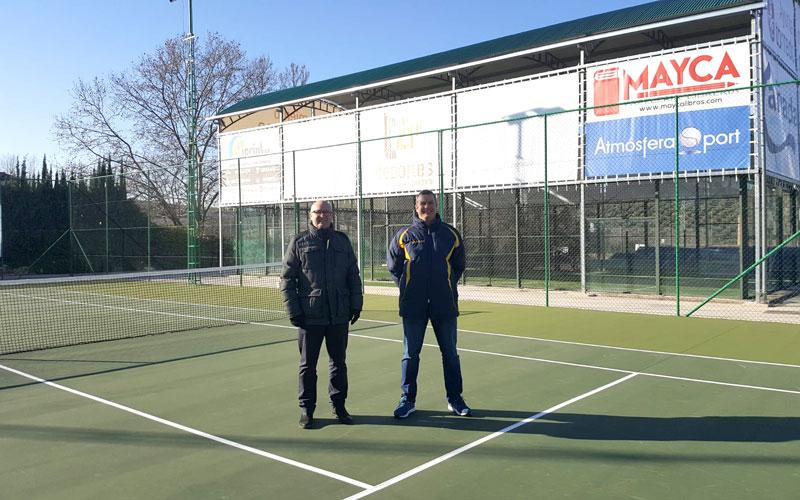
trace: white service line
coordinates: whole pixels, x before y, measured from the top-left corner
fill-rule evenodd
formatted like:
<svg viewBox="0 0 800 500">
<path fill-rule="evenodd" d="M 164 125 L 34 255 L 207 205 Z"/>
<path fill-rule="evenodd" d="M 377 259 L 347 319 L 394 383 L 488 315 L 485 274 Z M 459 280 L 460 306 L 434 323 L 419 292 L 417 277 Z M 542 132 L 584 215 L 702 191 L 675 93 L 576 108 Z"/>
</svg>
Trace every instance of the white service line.
<svg viewBox="0 0 800 500">
<path fill-rule="evenodd" d="M 621 373 L 636 374 L 643 376 L 685 381 L 715 385 L 750 389 L 766 391 L 800 395 L 800 391 L 760 386 L 740 384 L 709 380 L 666 375 L 648 372 L 618 369 L 593 365 L 582 364 L 539 358 L 471 349 L 458 347 L 458 351 L 515 359 L 582 368 Z M 402 340 L 385 338 L 355 334 L 350 334 L 351 337 L 356 337 L 391 342 L 402 343 Z M 436 344 L 424 343 L 424 346 L 439 348 Z"/>
<path fill-rule="evenodd" d="M 636 373 L 630 370 L 617 369 L 597 366 L 546 359 L 501 353 L 457 347 L 457 351 L 495 356 L 528 361 L 532 361 L 583 368 L 622 373 L 627 374 Z M 350 333 L 349 336 L 391 342 L 402 343 L 402 340 L 394 339 L 387 339 L 379 337 Z M 423 343 L 424 346 L 438 348 L 438 345 L 429 343 Z"/>
<path fill-rule="evenodd" d="M 571 404 L 603 391 L 635 377 L 638 373 L 631 373 L 626 376 L 563 402 L 543 411 L 517 422 L 502 429 L 470 443 L 439 457 L 418 466 L 406 472 L 349 497 L 344 500 L 354 500 L 362 498 L 384 489 L 406 479 L 445 461 L 526 424 L 530 423 Z"/>
<path fill-rule="evenodd" d="M 792 368 L 800 368 L 800 365 L 783 363 L 750 360 L 734 358 L 719 357 L 703 355 L 691 354 L 623 347 L 551 339 L 535 337 L 531 337 L 499 333 L 462 329 L 458 329 L 458 332 L 463 332 L 481 335 L 502 337 L 523 340 L 527 340 L 551 343 L 581 346 L 604 349 L 617 350 L 671 356 L 705 359 L 732 362 L 754 364 Z M 390 325 L 392 324 L 400 326 L 402 323 L 365 319 L 361 318 L 362 321 L 372 322 Z M 429 324 L 428 329 L 432 328 Z"/>
<path fill-rule="evenodd" d="M 0 364 L 0 369 L 72 394 L 106 405 L 185 432 L 231 447 L 295 467 L 340 481 L 364 489 L 372 488 L 372 485 L 323 469 L 306 464 L 268 452 L 230 440 L 207 433 L 187 426 L 158 417 L 124 405 L 111 401 L 49 381 L 21 371 Z"/>
</svg>

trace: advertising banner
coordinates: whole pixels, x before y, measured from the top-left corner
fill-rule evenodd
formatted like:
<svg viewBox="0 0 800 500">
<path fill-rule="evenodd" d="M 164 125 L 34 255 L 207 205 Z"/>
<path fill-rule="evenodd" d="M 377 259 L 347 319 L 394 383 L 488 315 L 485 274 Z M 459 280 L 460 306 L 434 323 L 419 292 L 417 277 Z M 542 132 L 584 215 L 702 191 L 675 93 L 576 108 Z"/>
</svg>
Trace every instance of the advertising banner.
<svg viewBox="0 0 800 500">
<path fill-rule="evenodd" d="M 634 118 L 629 118 L 607 122 L 586 124 L 586 177 L 618 176 L 653 173 L 669 173 L 674 171 L 676 159 L 676 127 L 674 114 L 663 114 Z M 679 172 L 749 168 L 750 135 L 748 106 L 680 113 L 678 124 L 678 152 Z"/>
<path fill-rule="evenodd" d="M 798 118 L 798 88 L 796 83 L 776 86 L 769 86 L 764 88 L 764 108 L 765 122 L 764 129 L 766 152 L 766 168 L 768 172 L 794 180 L 800 181 L 800 167 L 798 151 L 798 126 L 800 122 Z M 771 53 L 766 52 L 764 56 L 764 69 L 763 80 L 765 84 L 785 82 L 793 79 Z"/>
<path fill-rule="evenodd" d="M 457 187 L 469 187 L 503 185 L 520 186 L 543 182 L 544 178 L 545 159 L 544 154 L 545 130 L 542 115 L 579 108 L 578 74 L 572 73 L 459 93 L 458 98 L 457 174 L 456 181 Z M 548 118 L 547 141 L 553 147 L 548 150 L 548 180 L 577 180 L 579 131 L 578 112 L 553 115 Z M 471 126 L 488 122 L 500 122 L 487 125 Z"/>
<path fill-rule="evenodd" d="M 284 199 L 294 199 L 295 189 L 297 199 L 321 198 L 351 196 L 357 195 L 357 132 L 356 119 L 354 114 L 345 114 L 298 122 L 284 123 L 284 141 L 286 181 L 284 185 Z M 296 172 L 291 171 L 296 166 Z"/>
<path fill-rule="evenodd" d="M 277 127 L 220 135 L 220 180 L 221 184 L 220 199 L 221 206 L 254 205 L 280 202 L 281 172 L 280 133 Z"/>
<path fill-rule="evenodd" d="M 674 108 L 674 100 L 667 97 L 684 94 L 715 91 L 750 86 L 750 63 L 749 48 L 747 44 L 736 44 L 661 55 L 589 68 L 587 75 L 588 81 L 588 106 L 595 107 L 587 115 L 587 121 L 594 122 L 672 112 Z M 686 111 L 716 108 L 723 106 L 749 105 L 749 93 L 718 94 L 713 95 L 722 97 L 722 101 L 706 101 L 699 99 L 687 105 Z M 622 105 L 627 102 L 653 98 L 652 101 L 635 105 Z"/>
<path fill-rule="evenodd" d="M 590 108 L 585 126 L 586 144 L 585 177 L 617 176 L 647 173 L 671 172 L 675 165 L 675 96 L 704 92 L 712 93 L 679 98 L 678 140 L 680 171 L 689 171 L 749 168 L 750 134 L 750 89 L 736 90 L 750 85 L 749 47 L 745 44 L 740 44 L 685 51 L 590 68 L 587 76 L 590 80 L 588 96 Z M 647 101 L 630 103 L 643 98 Z"/>
<path fill-rule="evenodd" d="M 794 0 L 769 0 L 766 5 L 762 20 L 763 46 L 783 63 L 792 74 L 797 74 L 798 67 L 796 57 L 796 39 L 795 22 L 796 6 Z"/>
<path fill-rule="evenodd" d="M 413 193 L 422 189 L 439 190 L 439 169 L 443 169 L 445 189 L 452 187 L 451 162 L 451 134 L 448 129 L 441 133 L 441 153 L 438 132 L 426 132 L 450 128 L 451 97 L 442 97 L 363 111 L 360 115 L 362 136 L 361 154 L 362 158 L 362 183 L 364 195 L 391 193 Z"/>
</svg>

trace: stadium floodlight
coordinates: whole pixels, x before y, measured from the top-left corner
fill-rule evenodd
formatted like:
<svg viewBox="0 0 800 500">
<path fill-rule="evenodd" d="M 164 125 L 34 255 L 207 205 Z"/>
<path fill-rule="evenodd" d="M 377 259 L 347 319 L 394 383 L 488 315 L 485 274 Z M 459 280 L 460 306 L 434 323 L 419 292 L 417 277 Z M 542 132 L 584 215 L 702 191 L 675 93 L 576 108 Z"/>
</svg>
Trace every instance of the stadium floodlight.
<svg viewBox="0 0 800 500">
<path fill-rule="evenodd" d="M 191 269 L 199 267 L 199 249 L 197 211 L 197 155 L 196 132 L 197 128 L 196 115 L 195 49 L 193 27 L 192 0 L 187 0 L 188 6 L 188 31 L 184 37 L 184 41 L 188 44 L 188 56 L 186 61 L 187 81 L 188 146 L 187 163 L 187 268 Z M 171 4 L 177 0 L 169 0 Z"/>
</svg>

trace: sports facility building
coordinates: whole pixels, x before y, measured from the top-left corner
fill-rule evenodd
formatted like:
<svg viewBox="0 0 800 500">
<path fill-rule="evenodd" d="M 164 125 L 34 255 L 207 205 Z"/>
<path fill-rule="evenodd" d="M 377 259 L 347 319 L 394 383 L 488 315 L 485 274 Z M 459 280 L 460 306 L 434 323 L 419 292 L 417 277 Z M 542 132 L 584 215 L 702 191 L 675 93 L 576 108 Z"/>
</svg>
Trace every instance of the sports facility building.
<svg viewBox="0 0 800 500">
<path fill-rule="evenodd" d="M 211 118 L 219 124 L 221 233 L 236 239 L 234 255 L 224 255 L 224 264 L 278 261 L 289 238 L 304 226 L 308 202 L 320 197 L 335 200 L 338 226 L 356 243 L 366 280 L 388 279 L 383 262 L 389 238 L 412 217 L 412 194 L 424 188 L 440 193 L 440 215 L 463 233 L 469 258 L 464 284 L 575 292 L 579 294 L 707 297 L 727 284 L 721 298 L 770 304 L 792 299 L 800 284 L 798 112 L 800 4 L 792 0 L 663 0 L 537 29 L 373 69 L 262 95 L 237 103 Z"/>
</svg>

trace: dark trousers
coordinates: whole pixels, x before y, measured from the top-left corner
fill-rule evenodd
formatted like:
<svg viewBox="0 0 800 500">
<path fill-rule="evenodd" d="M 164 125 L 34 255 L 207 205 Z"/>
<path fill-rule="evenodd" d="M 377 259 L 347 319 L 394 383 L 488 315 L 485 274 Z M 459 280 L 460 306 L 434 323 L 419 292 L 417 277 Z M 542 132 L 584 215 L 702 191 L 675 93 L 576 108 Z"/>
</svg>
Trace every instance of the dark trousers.
<svg viewBox="0 0 800 500">
<path fill-rule="evenodd" d="M 457 318 L 430 319 L 439 347 L 442 359 L 444 380 L 447 400 L 451 403 L 461 398 L 463 384 L 459 357 L 457 350 Z M 417 394 L 417 378 L 425 333 L 429 318 L 422 318 L 403 318 L 404 341 L 403 342 L 404 350 L 401 362 L 401 389 L 404 396 L 410 401 L 414 402 Z"/>
<path fill-rule="evenodd" d="M 298 343 L 300 352 L 299 377 L 299 406 L 310 412 L 315 410 L 317 398 L 317 372 L 316 368 L 322 345 L 324 339 L 329 358 L 329 385 L 328 390 L 331 402 L 335 405 L 343 405 L 347 396 L 348 387 L 347 370 L 345 359 L 348 339 L 348 323 L 343 324 L 319 326 L 311 325 L 299 329 Z"/>
</svg>

